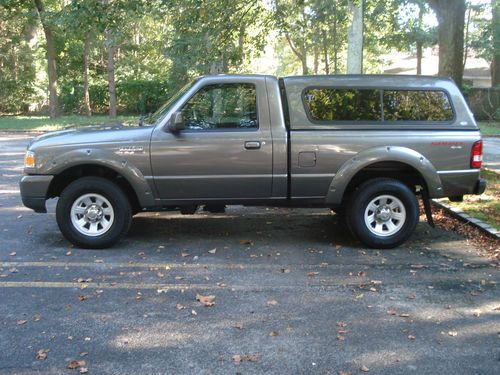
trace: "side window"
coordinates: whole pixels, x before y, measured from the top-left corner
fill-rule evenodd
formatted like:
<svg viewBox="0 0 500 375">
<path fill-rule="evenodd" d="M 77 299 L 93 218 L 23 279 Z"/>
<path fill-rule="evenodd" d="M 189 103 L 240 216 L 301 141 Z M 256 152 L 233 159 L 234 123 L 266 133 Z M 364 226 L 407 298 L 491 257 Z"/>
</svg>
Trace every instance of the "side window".
<svg viewBox="0 0 500 375">
<path fill-rule="evenodd" d="M 379 90 L 365 89 L 319 88 L 314 88 L 305 90 L 304 100 L 311 118 L 315 121 L 381 121 L 381 95 Z"/>
<path fill-rule="evenodd" d="M 453 111 L 447 95 L 441 91 L 423 91 L 388 90 L 384 92 L 384 119 L 388 121 L 451 121 L 453 118 Z"/>
<path fill-rule="evenodd" d="M 230 84 L 223 84 L 209 85 L 202 88 L 187 102 L 181 110 L 187 129 L 198 130 L 233 129 L 249 129 L 250 130 L 258 128 L 257 102 L 255 85 L 247 83 L 232 83 Z"/>
</svg>

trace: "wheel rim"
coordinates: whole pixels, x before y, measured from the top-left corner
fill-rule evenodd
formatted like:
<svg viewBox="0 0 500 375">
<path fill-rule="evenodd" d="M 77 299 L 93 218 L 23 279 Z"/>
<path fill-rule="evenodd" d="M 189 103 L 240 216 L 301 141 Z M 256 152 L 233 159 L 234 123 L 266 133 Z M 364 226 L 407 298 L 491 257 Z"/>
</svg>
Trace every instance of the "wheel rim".
<svg viewBox="0 0 500 375">
<path fill-rule="evenodd" d="M 102 195 L 94 193 L 90 193 L 81 196 L 75 200 L 71 208 L 70 214 L 72 223 L 75 229 L 82 234 L 93 237 L 102 235 L 110 229 L 114 221 L 114 211 L 112 206 L 108 200 Z"/>
<path fill-rule="evenodd" d="M 370 232 L 378 236 L 387 237 L 395 234 L 401 230 L 406 220 L 406 210 L 401 200 L 394 196 L 390 195 L 380 195 L 371 200 L 366 209 L 364 215 L 365 223 Z"/>
</svg>

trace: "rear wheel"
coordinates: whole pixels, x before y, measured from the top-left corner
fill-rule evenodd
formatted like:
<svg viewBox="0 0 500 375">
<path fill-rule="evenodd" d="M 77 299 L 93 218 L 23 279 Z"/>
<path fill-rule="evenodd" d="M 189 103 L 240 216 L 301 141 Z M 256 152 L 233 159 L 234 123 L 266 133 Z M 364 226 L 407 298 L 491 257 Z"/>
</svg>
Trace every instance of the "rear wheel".
<svg viewBox="0 0 500 375">
<path fill-rule="evenodd" d="M 347 221 L 350 229 L 365 245 L 375 248 L 392 248 L 398 246 L 407 240 L 413 232 L 418 222 L 419 213 L 417 200 L 414 193 L 405 185 L 398 180 L 383 178 L 369 180 L 362 184 L 351 197 L 347 214 Z"/>
<path fill-rule="evenodd" d="M 70 242 L 79 247 L 86 248 L 107 248 L 115 244 L 129 229 L 132 215 L 131 208 L 128 198 L 120 188 L 109 180 L 98 177 L 84 177 L 73 182 L 64 189 L 59 199 L 56 210 L 57 223 L 62 233 Z"/>
</svg>

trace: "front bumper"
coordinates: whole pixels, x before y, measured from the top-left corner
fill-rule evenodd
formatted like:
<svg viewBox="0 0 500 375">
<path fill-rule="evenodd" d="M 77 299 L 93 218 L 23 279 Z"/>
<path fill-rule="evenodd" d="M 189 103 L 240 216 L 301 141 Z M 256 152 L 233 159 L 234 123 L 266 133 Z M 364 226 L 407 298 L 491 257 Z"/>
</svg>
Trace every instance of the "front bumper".
<svg viewBox="0 0 500 375">
<path fill-rule="evenodd" d="M 50 175 L 27 175 L 23 176 L 20 182 L 20 189 L 22 201 L 25 206 L 39 213 L 47 213 L 45 203 L 47 197 L 47 193 L 51 182 L 54 176 Z"/>
<path fill-rule="evenodd" d="M 479 178 L 474 189 L 474 194 L 479 195 L 483 193 L 484 193 L 485 190 L 487 185 L 487 181 L 485 179 Z"/>
</svg>

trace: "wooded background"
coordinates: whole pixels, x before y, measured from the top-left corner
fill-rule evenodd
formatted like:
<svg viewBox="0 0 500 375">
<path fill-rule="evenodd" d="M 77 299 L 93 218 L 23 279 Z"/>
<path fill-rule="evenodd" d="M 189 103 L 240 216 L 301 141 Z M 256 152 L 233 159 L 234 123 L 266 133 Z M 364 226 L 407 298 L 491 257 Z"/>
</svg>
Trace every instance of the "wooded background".
<svg viewBox="0 0 500 375">
<path fill-rule="evenodd" d="M 278 75 L 313 74 L 378 73 L 385 69 L 381 56 L 392 51 L 401 51 L 417 56 L 417 72 L 420 73 L 423 50 L 431 45 L 439 48 L 439 74 L 452 77 L 467 93 L 468 87 L 462 81 L 465 61 L 471 53 L 485 59 L 491 67 L 492 87 L 500 86 L 500 6 L 496 0 L 173 0 L 0 0 L 0 114 L 47 113 L 52 117 L 75 113 L 88 115 L 108 112 L 112 118 L 118 113 L 147 113 L 153 111 L 182 85 L 199 75 L 222 73 L 266 73 Z"/>
</svg>

